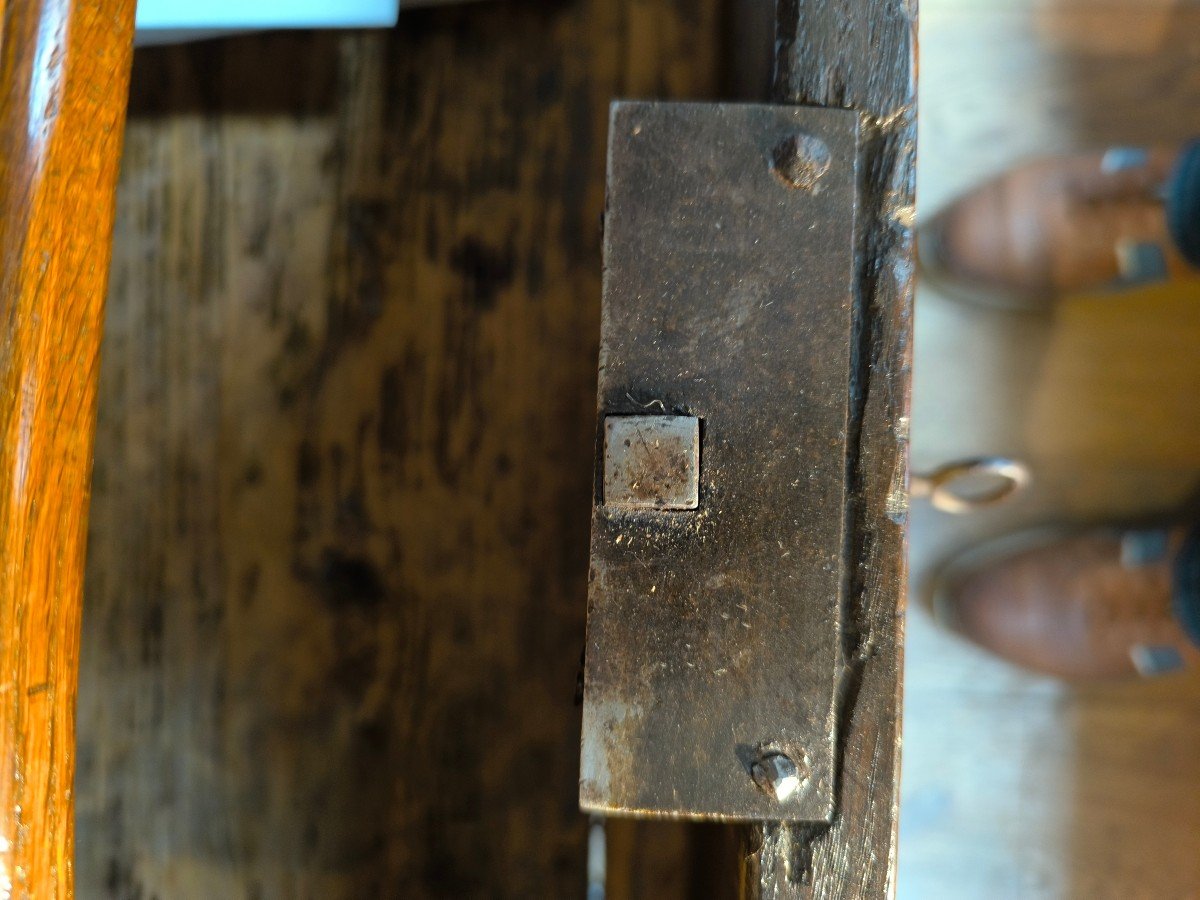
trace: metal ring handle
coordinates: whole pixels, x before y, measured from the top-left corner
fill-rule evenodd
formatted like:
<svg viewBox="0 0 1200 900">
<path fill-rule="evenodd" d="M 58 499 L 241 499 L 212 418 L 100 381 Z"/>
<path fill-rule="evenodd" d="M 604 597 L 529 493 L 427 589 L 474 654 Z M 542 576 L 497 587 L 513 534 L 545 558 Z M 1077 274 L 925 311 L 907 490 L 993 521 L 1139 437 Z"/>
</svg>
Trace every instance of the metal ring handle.
<svg viewBox="0 0 1200 900">
<path fill-rule="evenodd" d="M 941 511 L 953 514 L 963 514 L 1003 502 L 1027 486 L 1030 481 L 1030 472 L 1025 464 L 1007 457 L 982 457 L 944 465 L 928 475 L 914 477 L 916 493 L 928 495 L 933 506 Z M 955 483 L 966 477 L 977 477 L 981 475 L 992 476 L 1000 481 L 995 488 L 973 497 L 964 497 L 953 490 Z"/>
</svg>

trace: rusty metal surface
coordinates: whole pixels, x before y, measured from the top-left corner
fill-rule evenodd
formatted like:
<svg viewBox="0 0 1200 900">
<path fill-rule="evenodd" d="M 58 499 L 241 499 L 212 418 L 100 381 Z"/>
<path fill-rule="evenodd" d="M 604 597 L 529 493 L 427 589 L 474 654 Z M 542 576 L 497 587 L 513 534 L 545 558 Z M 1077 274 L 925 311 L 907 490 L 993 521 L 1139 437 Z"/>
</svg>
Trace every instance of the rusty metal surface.
<svg viewBox="0 0 1200 900">
<path fill-rule="evenodd" d="M 604 319 L 601 335 L 598 446 L 608 417 L 655 411 L 702 420 L 700 503 L 689 512 L 606 505 L 598 477 L 593 518 L 580 798 L 584 808 L 634 814 L 758 820 L 828 821 L 833 812 L 834 758 L 846 499 L 846 431 L 850 365 L 858 115 L 831 109 L 620 102 L 612 112 L 605 247 Z M 780 793 L 762 775 L 781 754 L 795 767 L 798 784 Z"/>
<path fill-rule="evenodd" d="M 584 808 L 608 812 L 722 819 L 828 821 L 833 813 L 836 706 L 844 568 L 844 541 L 858 119 L 852 112 L 771 106 L 623 103 L 614 105 L 611 121 L 597 448 L 602 455 L 606 420 L 655 412 L 700 419 L 699 506 L 688 511 L 605 504 L 603 464 L 597 467 L 592 540 L 580 796 Z"/>
</svg>

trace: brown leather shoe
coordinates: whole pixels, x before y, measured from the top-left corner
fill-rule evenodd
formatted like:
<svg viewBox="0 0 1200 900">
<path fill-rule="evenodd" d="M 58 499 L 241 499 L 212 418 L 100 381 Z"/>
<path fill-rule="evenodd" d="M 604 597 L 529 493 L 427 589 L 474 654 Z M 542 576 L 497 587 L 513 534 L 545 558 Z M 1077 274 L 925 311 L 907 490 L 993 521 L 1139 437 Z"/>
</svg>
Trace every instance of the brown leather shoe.
<svg viewBox="0 0 1200 900">
<path fill-rule="evenodd" d="M 997 305 L 1042 310 L 1061 295 L 1091 290 L 1127 287 L 1175 279 L 1199 279 L 1200 271 L 1200 141 L 1182 148 L 1145 150 L 1124 147 L 1082 156 L 1039 160 L 1014 169 L 960 198 L 919 230 L 921 274 L 955 294 Z"/>
<path fill-rule="evenodd" d="M 1014 663 L 1042 673 L 1070 679 L 1093 679 L 1162 674 L 1200 664 L 1200 528 L 1167 530 L 1089 530 L 1057 535 L 1043 531 L 1013 536 L 962 555 L 943 569 L 935 580 L 931 604 L 936 619 L 981 646 Z"/>
</svg>

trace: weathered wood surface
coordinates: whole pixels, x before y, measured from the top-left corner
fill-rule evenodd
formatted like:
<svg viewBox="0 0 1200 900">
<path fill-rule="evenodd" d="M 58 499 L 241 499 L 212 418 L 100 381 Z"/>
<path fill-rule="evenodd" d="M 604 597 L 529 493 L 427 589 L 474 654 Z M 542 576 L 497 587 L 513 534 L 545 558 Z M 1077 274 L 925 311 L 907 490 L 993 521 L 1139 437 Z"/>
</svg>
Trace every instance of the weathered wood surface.
<svg viewBox="0 0 1200 900">
<path fill-rule="evenodd" d="M 75 715 L 84 558 L 100 341 L 133 30 L 133 0 L 25 1 L 0 4 L 0 562 L 0 896 L 62 899 L 72 895 L 73 828 L 72 787 L 75 762 Z"/>
<path fill-rule="evenodd" d="M 80 707 L 79 876 L 82 896 L 128 898 L 576 897 L 584 893 L 585 819 L 577 810 L 578 710 L 572 702 L 583 643 L 600 291 L 600 231 L 608 102 L 616 96 L 709 97 L 716 93 L 718 17 L 715 0 L 581 0 L 577 2 L 472 4 L 406 14 L 392 34 L 264 36 L 137 52 L 103 369 Z M 638 895 L 636 872 L 680 872 L 690 850 L 677 832 L 671 864 L 626 864 L 625 896 Z M 642 896 L 680 896 L 690 879 L 674 886 Z"/>
<path fill-rule="evenodd" d="M 849 454 L 851 574 L 845 622 L 845 660 L 840 713 L 841 765 L 836 818 L 830 827 L 804 828 L 768 825 L 753 837 L 744 875 L 748 897 L 879 898 L 894 890 L 896 847 L 904 597 L 906 592 L 907 438 L 911 370 L 912 238 L 916 137 L 915 81 L 917 0 L 780 0 L 775 100 L 856 109 L 867 119 L 862 151 L 858 303 Z"/>
</svg>

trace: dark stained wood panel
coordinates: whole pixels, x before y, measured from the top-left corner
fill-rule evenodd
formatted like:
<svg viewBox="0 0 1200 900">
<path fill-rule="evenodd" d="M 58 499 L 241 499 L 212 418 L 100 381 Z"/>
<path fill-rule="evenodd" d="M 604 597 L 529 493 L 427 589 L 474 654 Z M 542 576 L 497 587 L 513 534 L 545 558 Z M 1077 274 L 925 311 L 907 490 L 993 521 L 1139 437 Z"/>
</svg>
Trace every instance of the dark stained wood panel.
<svg viewBox="0 0 1200 900">
<path fill-rule="evenodd" d="M 272 35 L 137 52 L 103 365 L 79 720 L 79 881 L 81 897 L 570 897 L 584 894 L 585 819 L 577 810 L 578 711 L 573 701 L 583 640 L 600 290 L 600 231 L 608 102 L 616 96 L 714 97 L 719 23 L 716 0 L 508 1 L 406 13 L 393 33 Z M 623 872 L 678 873 L 689 855 L 687 833 L 671 834 L 672 862 L 625 861 Z M 627 878 L 629 896 L 681 896 L 689 879 L 648 894 Z M 633 858 L 647 842 L 622 840 Z"/>
</svg>

